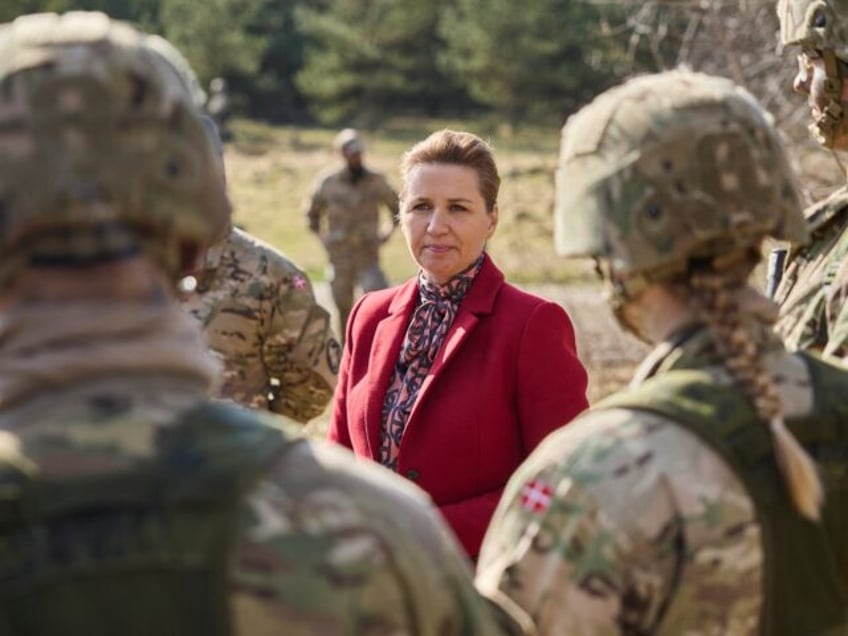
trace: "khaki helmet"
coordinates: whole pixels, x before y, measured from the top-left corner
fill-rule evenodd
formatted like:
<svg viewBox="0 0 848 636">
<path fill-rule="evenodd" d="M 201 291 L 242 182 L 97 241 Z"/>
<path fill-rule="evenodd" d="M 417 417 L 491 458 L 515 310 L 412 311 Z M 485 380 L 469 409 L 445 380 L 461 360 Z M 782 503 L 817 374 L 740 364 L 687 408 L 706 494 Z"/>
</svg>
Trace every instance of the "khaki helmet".
<svg viewBox="0 0 848 636">
<path fill-rule="evenodd" d="M 813 48 L 817 50 L 832 50 L 839 58 L 848 61 L 848 0 L 779 0 L 777 4 L 777 12 L 780 23 L 780 42 L 782 46 L 800 46 Z"/>
<path fill-rule="evenodd" d="M 364 145 L 357 130 L 350 128 L 346 128 L 339 132 L 334 139 L 334 147 L 338 150 L 344 152 L 362 152 L 364 149 Z"/>
<path fill-rule="evenodd" d="M 18 267 L 27 263 L 82 264 L 145 251 L 176 278 L 189 266 L 199 251 L 214 240 L 229 220 L 230 208 L 215 152 L 198 110 L 179 72 L 161 51 L 150 46 L 150 38 L 130 26 L 96 12 L 71 12 L 64 14 L 32 14 L 0 26 L 0 283 L 7 283 Z"/>
<path fill-rule="evenodd" d="M 780 23 L 780 46 L 798 46 L 816 50 L 821 54 L 827 79 L 823 87 L 826 102 L 820 114 L 810 127 L 813 136 L 825 147 L 832 148 L 839 132 L 845 125 L 844 109 L 841 96 L 843 80 L 838 61 L 848 62 L 848 0 L 778 0 L 777 12 Z"/>
<path fill-rule="evenodd" d="M 636 78 L 606 92 L 569 119 L 563 129 L 556 183 L 555 239 L 558 253 L 569 256 L 590 256 L 606 261 L 617 295 L 628 299 L 650 282 L 667 281 L 685 273 L 693 259 L 712 257 L 756 245 L 765 235 L 798 243 L 806 238 L 801 201 L 794 174 L 769 116 L 749 93 L 726 79 L 679 70 Z"/>
</svg>

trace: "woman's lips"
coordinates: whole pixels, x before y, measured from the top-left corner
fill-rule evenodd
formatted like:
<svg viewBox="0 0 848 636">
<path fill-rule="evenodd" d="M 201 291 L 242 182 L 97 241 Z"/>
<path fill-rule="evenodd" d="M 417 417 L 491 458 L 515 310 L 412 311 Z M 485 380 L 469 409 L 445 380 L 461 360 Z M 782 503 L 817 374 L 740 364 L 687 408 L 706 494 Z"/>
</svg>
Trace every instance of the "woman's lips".
<svg viewBox="0 0 848 636">
<path fill-rule="evenodd" d="M 424 249 L 437 253 L 444 253 L 450 251 L 453 247 L 446 245 L 427 245 Z"/>
</svg>

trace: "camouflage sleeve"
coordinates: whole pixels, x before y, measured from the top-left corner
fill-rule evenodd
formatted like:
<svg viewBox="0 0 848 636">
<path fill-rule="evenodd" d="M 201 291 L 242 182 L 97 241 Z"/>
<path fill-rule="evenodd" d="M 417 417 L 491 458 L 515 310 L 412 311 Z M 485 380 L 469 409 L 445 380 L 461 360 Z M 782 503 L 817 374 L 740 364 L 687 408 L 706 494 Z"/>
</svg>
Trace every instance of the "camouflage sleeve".
<svg viewBox="0 0 848 636">
<path fill-rule="evenodd" d="M 848 302 L 848 261 L 843 261 L 840 266 L 828 291 L 827 305 L 828 339 L 823 352 L 824 356 L 836 358 L 843 362 L 848 362 Z"/>
<path fill-rule="evenodd" d="M 549 437 L 515 474 L 510 481 L 485 538 L 478 567 L 477 586 L 495 604 L 505 597 L 532 617 L 541 634 L 655 634 L 662 623 L 663 633 L 691 633 L 687 630 L 700 624 L 707 634 L 713 621 L 733 620 L 737 611 L 748 617 L 758 617 L 760 554 L 744 530 L 756 522 L 753 508 L 721 461 L 711 454 L 698 461 L 704 447 L 692 436 L 673 426 L 661 426 L 657 417 L 618 410 L 587 415 Z M 662 460 L 664 444 L 668 444 L 674 464 L 680 475 L 671 475 Z M 690 492 L 673 487 L 678 477 L 685 480 Z M 713 470 L 723 476 L 715 480 Z"/>
<path fill-rule="evenodd" d="M 305 205 L 307 222 L 310 230 L 316 234 L 320 232 L 321 221 L 326 205 L 323 194 L 323 184 L 319 182 L 314 187 Z"/>
<path fill-rule="evenodd" d="M 322 413 L 331 399 L 336 382 L 341 351 L 332 329 L 329 313 L 317 303 L 311 284 L 304 272 L 297 270 L 280 280 L 276 296 L 271 305 L 271 315 L 262 345 L 262 359 L 271 383 L 271 400 L 268 408 L 274 412 L 304 423 Z"/>
<path fill-rule="evenodd" d="M 241 529 L 232 563 L 233 600 L 236 634 L 311 636 L 315 634 L 417 634 L 423 636 L 486 636 L 505 632 L 497 626 L 494 614 L 474 589 L 469 566 L 424 493 L 377 465 L 357 462 L 347 450 L 305 440 L 284 455 L 271 472 L 251 493 L 243 512 Z"/>
</svg>

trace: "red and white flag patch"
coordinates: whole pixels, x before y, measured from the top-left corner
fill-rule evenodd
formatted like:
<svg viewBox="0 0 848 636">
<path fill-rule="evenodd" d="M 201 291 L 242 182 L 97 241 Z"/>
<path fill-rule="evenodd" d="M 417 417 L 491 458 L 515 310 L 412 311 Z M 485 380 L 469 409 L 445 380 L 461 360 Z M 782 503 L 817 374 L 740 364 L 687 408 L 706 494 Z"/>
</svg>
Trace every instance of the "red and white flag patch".
<svg viewBox="0 0 848 636">
<path fill-rule="evenodd" d="M 533 479 L 526 483 L 521 490 L 520 499 L 522 507 L 534 513 L 541 513 L 548 509 L 552 502 L 553 498 L 553 487 L 544 481 L 537 479 Z"/>
</svg>

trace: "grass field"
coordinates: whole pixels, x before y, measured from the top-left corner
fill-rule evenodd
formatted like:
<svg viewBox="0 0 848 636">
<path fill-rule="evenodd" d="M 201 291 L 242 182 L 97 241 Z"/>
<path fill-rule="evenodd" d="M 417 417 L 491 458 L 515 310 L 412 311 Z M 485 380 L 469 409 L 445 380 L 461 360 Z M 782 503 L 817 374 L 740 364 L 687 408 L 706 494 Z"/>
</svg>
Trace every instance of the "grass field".
<svg viewBox="0 0 848 636">
<path fill-rule="evenodd" d="M 318 281 L 323 280 L 326 257 L 320 242 L 307 231 L 304 213 L 305 202 L 316 178 L 323 170 L 340 165 L 340 159 L 331 147 L 336 130 L 269 126 L 241 119 L 232 125 L 232 139 L 226 144 L 225 157 L 236 223 L 280 249 Z M 502 178 L 500 201 L 500 225 L 488 249 L 511 281 L 519 283 L 562 283 L 585 277 L 589 271 L 587 263 L 574 264 L 555 257 L 552 243 L 553 179 L 559 140 L 559 130 L 528 129 L 515 136 L 504 130 L 477 130 L 466 128 L 487 140 L 494 148 Z M 445 127 L 464 128 L 461 124 L 446 122 L 427 123 L 396 121 L 377 132 L 362 132 L 366 145 L 365 160 L 368 165 L 385 173 L 392 184 L 399 187 L 398 167 L 403 152 L 432 131 Z M 416 271 L 400 233 L 396 233 L 381 251 L 384 268 L 392 282 L 398 283 Z"/>
</svg>

